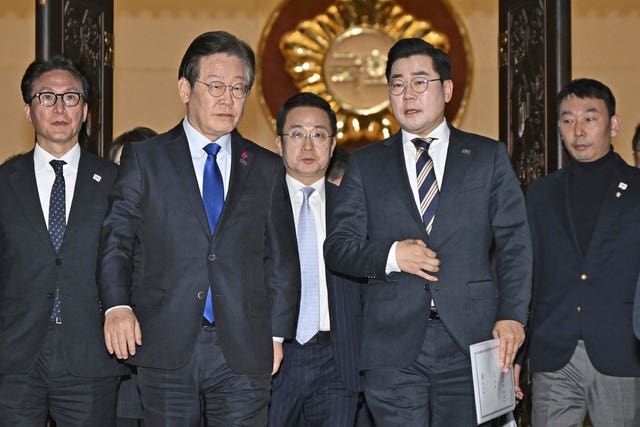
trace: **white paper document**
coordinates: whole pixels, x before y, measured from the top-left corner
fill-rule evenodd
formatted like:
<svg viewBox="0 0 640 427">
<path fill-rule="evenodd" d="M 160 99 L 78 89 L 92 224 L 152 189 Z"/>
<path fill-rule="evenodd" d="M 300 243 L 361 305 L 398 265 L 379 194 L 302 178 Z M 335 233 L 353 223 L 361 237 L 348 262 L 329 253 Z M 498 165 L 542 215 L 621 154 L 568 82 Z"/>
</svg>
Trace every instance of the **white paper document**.
<svg viewBox="0 0 640 427">
<path fill-rule="evenodd" d="M 470 351 L 476 410 L 478 424 L 488 421 L 513 410 L 515 406 L 515 389 L 513 367 L 506 373 L 502 373 L 499 363 L 498 340 L 494 339 L 470 345 Z"/>
</svg>

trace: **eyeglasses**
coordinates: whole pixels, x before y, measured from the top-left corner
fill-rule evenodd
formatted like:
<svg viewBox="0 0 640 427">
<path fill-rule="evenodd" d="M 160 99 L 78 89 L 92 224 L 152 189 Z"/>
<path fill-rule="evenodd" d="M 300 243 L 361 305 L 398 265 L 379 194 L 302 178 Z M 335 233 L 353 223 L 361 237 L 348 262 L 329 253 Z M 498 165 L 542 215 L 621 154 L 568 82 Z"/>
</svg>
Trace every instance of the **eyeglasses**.
<svg viewBox="0 0 640 427">
<path fill-rule="evenodd" d="M 217 81 L 212 82 L 207 84 L 207 83 L 197 80 L 195 82 L 200 83 L 208 87 L 208 91 L 211 96 L 218 97 L 222 96 L 225 92 L 228 87 L 231 93 L 234 98 L 238 99 L 242 99 L 246 97 L 249 91 L 248 86 L 244 83 L 237 83 L 233 85 L 225 85 L 223 82 Z"/>
<path fill-rule="evenodd" d="M 73 107 L 77 105 L 83 97 L 83 93 L 73 92 L 68 92 L 59 94 L 52 92 L 42 92 L 34 94 L 29 101 L 30 102 L 37 97 L 41 106 L 46 107 L 51 107 L 55 105 L 59 97 L 62 99 L 62 103 L 67 107 Z"/>
<path fill-rule="evenodd" d="M 444 81 L 441 78 L 429 79 L 422 77 L 415 77 L 408 83 L 400 79 L 392 79 L 388 84 L 389 91 L 391 95 L 397 96 L 403 94 L 406 90 L 407 86 L 410 85 L 412 90 L 417 93 L 424 93 L 428 88 L 429 82 L 436 81 Z"/>
<path fill-rule="evenodd" d="M 314 131 L 307 133 L 298 130 L 294 130 L 289 133 L 284 133 L 279 136 L 288 136 L 293 142 L 297 144 L 302 144 L 308 137 L 315 144 L 322 144 L 326 143 L 329 139 L 334 137 L 334 135 L 330 135 L 323 131 Z"/>
</svg>

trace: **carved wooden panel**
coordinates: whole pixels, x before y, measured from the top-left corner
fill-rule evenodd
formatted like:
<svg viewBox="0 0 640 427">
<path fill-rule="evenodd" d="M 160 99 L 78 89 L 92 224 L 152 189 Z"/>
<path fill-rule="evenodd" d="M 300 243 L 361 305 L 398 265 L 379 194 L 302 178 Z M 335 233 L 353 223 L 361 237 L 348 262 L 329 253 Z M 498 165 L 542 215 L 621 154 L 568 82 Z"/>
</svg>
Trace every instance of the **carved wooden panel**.
<svg viewBox="0 0 640 427">
<path fill-rule="evenodd" d="M 500 62 L 500 138 L 507 143 L 514 168 L 524 188 L 535 180 L 562 166 L 567 158 L 558 134 L 555 101 L 556 92 L 570 79 L 570 22 L 570 2 L 563 0 L 500 0 L 499 58 Z"/>
<path fill-rule="evenodd" d="M 36 0 L 36 57 L 45 59 L 55 55 L 63 55 L 79 63 L 91 82 L 89 114 L 80 136 L 81 146 L 99 155 L 105 154 L 105 146 L 111 142 L 112 136 L 113 54 L 113 0 Z"/>
</svg>

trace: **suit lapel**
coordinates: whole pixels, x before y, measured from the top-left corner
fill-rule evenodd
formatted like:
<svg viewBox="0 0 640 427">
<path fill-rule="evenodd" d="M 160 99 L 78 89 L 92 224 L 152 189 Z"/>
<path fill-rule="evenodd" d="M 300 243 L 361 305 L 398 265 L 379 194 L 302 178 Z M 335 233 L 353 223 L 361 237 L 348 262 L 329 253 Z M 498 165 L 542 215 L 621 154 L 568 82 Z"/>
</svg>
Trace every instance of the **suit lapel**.
<svg viewBox="0 0 640 427">
<path fill-rule="evenodd" d="M 612 227 L 617 222 L 621 209 L 624 204 L 621 200 L 625 192 L 634 191 L 636 190 L 628 187 L 628 183 L 632 181 L 626 175 L 621 165 L 622 161 L 619 157 L 616 157 L 616 166 L 614 170 L 601 207 L 598 214 L 598 217 L 589 246 L 586 256 L 587 258 L 592 251 L 592 247 L 595 249 L 602 247 L 601 243 L 610 233 Z M 615 195 L 620 192 L 620 198 Z M 621 183 L 623 188 L 620 187 Z"/>
<path fill-rule="evenodd" d="M 167 143 L 166 148 L 169 161 L 172 166 L 178 182 L 182 189 L 202 227 L 204 233 L 210 235 L 209 226 L 204 206 L 195 173 L 187 139 L 181 123 L 171 131 L 170 141 Z"/>
<path fill-rule="evenodd" d="M 461 138 L 454 128 L 451 128 L 450 138 L 448 148 L 443 179 L 441 186 L 438 204 L 436 211 L 431 233 L 432 244 L 436 247 L 446 236 L 445 230 L 441 228 L 440 224 L 443 218 L 450 216 L 455 216 L 456 210 L 459 209 L 455 205 L 456 194 L 464 187 L 466 174 L 473 158 L 473 152 Z"/>
<path fill-rule="evenodd" d="M 389 149 L 389 156 L 380 156 L 385 161 L 380 166 L 379 171 L 387 171 L 388 187 L 382 194 L 389 194 L 398 193 L 401 205 L 412 207 L 409 209 L 412 219 L 418 224 L 424 224 L 416 203 L 409 178 L 411 171 L 407 170 L 401 131 L 388 138 L 383 144 Z M 424 237 L 427 238 L 425 226 L 419 227 L 424 230 Z"/>
<path fill-rule="evenodd" d="M 584 256 L 581 251 L 571 211 L 569 193 L 570 181 L 569 177 L 570 175 L 569 171 L 570 165 L 560 171 L 558 178 L 560 180 L 559 185 L 553 186 L 553 192 L 551 195 L 551 199 L 562 228 L 568 235 L 569 240 L 570 240 L 577 255 L 582 259 Z"/>
<path fill-rule="evenodd" d="M 234 131 L 231 134 L 231 167 L 228 192 L 225 201 L 214 235 L 214 238 L 218 230 L 223 228 L 225 223 L 231 214 L 235 205 L 241 197 L 248 176 L 253 164 L 255 156 L 247 142 Z"/>
<path fill-rule="evenodd" d="M 31 224 L 31 228 L 42 242 L 49 245 L 53 251 L 42 209 L 35 176 L 33 157 L 33 150 L 16 163 L 16 171 L 10 176 L 9 181 L 16 195 L 17 203 L 22 209 L 25 217 Z"/>
</svg>

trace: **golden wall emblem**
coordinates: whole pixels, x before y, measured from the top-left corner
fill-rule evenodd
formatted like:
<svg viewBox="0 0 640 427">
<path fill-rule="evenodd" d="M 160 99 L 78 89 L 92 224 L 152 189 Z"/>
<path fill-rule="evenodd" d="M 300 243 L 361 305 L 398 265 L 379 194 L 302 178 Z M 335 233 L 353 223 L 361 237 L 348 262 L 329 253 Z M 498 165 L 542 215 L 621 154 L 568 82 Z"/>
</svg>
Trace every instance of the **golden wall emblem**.
<svg viewBox="0 0 640 427">
<path fill-rule="evenodd" d="M 451 36 L 429 19 L 409 12 L 395 0 L 355 0 L 319 1 L 320 5 L 300 11 L 301 2 L 295 2 L 302 19 L 294 20 L 293 0 L 284 2 L 269 23 L 261 41 L 258 71 L 258 83 L 263 103 L 274 117 L 283 101 L 297 91 L 313 92 L 327 100 L 336 112 L 338 121 L 337 143 L 357 146 L 388 137 L 398 129 L 390 109 L 385 74 L 388 50 L 399 38 L 420 37 L 452 55 L 452 47 L 464 46 L 463 85 L 454 80 L 457 89 L 464 93 L 456 102 L 454 116 L 448 119 L 454 121 L 461 111 L 468 92 L 468 72 L 470 68 L 470 55 L 464 31 L 456 32 Z M 289 79 L 277 91 L 273 91 L 272 83 L 277 71 Z M 463 28 L 450 13 L 449 20 L 442 28 L 451 29 L 451 21 L 456 23 L 455 29 Z M 271 105 L 266 98 L 271 97 L 280 100 L 279 106 Z M 447 0 L 425 0 L 435 6 Z M 434 17 L 441 22 L 442 6 Z M 270 43 L 277 43 L 277 59 Z M 457 64 L 452 56 L 455 72 Z M 423 1 L 421 9 L 426 9 Z"/>
</svg>

